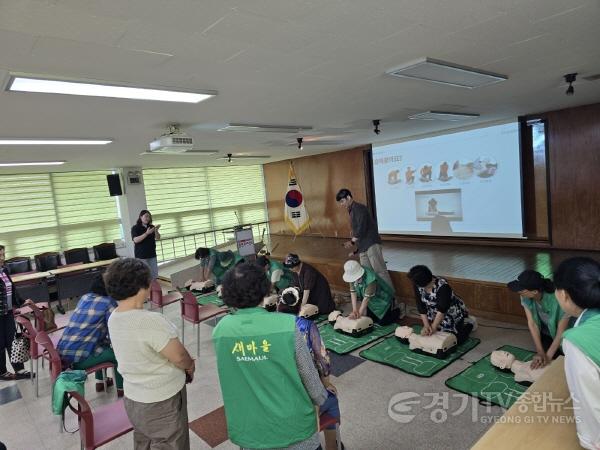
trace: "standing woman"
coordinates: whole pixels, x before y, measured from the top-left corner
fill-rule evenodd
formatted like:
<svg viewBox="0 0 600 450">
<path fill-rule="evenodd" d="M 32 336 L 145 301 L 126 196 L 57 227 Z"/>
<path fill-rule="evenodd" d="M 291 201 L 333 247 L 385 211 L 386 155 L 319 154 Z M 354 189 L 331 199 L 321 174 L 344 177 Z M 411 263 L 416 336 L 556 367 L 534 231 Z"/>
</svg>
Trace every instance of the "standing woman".
<svg viewBox="0 0 600 450">
<path fill-rule="evenodd" d="M 151 213 L 147 210 L 142 210 L 139 215 L 137 222 L 131 229 L 131 234 L 135 247 L 134 253 L 136 258 L 140 259 L 147 263 L 150 268 L 153 281 L 158 277 L 158 270 L 156 248 L 156 240 L 160 240 L 161 237 L 159 231 L 160 225 L 153 226 Z"/>
<path fill-rule="evenodd" d="M 24 371 L 24 367 L 22 363 L 18 364 L 13 364 L 14 374 L 7 370 L 7 354 L 10 356 L 11 347 L 16 333 L 16 323 L 15 325 L 13 310 L 18 307 L 22 306 L 24 302 L 20 298 L 4 264 L 5 260 L 5 247 L 0 244 L 0 381 L 11 381 L 17 379 L 25 379 L 30 377 L 29 372 Z M 31 303 L 29 299 L 26 303 Z"/>
<path fill-rule="evenodd" d="M 532 270 L 526 270 L 519 275 L 516 280 L 507 283 L 508 288 L 520 295 L 522 305 L 528 322 L 528 326 L 537 352 L 532 361 L 531 365 L 532 369 L 543 367 L 551 362 L 553 358 L 561 353 L 560 347 L 563 333 L 570 325 L 570 317 L 561 308 L 555 295 L 554 285 L 552 281 L 543 277 L 539 272 Z"/>
<path fill-rule="evenodd" d="M 196 364 L 178 338 L 177 328 L 168 321 L 163 314 L 144 309 L 144 302 L 148 298 L 151 281 L 150 272 L 146 264 L 134 258 L 124 258 L 111 263 L 104 276 L 107 293 L 119 303 L 108 319 L 108 329 L 114 351 L 124 383 L 124 404 L 127 415 L 133 425 L 135 450 L 159 449 L 164 450 L 190 450 L 188 421 L 186 382 L 192 382 Z"/>
<path fill-rule="evenodd" d="M 565 312 L 577 318 L 573 328 L 564 332 L 563 349 L 565 356 L 565 373 L 572 399 L 578 437 L 581 446 L 587 449 L 600 449 L 600 290 L 600 263 L 590 258 L 578 257 L 562 261 L 554 275 L 554 283 L 556 287 L 556 298 Z"/>
</svg>

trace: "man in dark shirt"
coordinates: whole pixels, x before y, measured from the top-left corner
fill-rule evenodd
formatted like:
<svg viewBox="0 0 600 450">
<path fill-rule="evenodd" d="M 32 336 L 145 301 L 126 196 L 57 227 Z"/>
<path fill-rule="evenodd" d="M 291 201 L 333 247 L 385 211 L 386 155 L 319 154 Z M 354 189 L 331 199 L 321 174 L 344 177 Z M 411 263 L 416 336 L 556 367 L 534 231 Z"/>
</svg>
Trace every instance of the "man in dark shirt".
<svg viewBox="0 0 600 450">
<path fill-rule="evenodd" d="M 335 308 L 335 304 L 332 297 L 330 287 L 328 282 L 324 275 L 320 273 L 317 269 L 307 263 L 301 261 L 297 254 L 288 254 L 284 261 L 284 266 L 292 271 L 293 279 L 292 284 L 299 287 L 302 293 L 302 306 L 308 303 L 317 306 L 320 314 L 330 314 Z"/>
<path fill-rule="evenodd" d="M 357 248 L 356 251 L 348 255 L 351 256 L 359 252 L 360 262 L 361 265 L 372 269 L 386 282 L 394 289 L 394 287 L 389 274 L 383 257 L 381 241 L 378 231 L 377 225 L 366 206 L 353 200 L 351 192 L 344 188 L 339 191 L 336 196 L 336 200 L 340 206 L 345 207 L 348 211 L 350 216 L 352 231 L 352 236 L 351 241 L 344 243 L 345 248 L 350 248 L 355 244 Z"/>
</svg>

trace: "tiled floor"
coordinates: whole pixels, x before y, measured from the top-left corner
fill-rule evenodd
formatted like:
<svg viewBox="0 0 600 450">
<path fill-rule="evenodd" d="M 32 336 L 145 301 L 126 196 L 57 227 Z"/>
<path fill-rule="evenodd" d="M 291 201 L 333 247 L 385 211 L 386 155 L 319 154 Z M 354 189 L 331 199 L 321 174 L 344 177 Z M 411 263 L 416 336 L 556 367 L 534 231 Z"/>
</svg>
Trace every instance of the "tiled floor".
<svg viewBox="0 0 600 450">
<path fill-rule="evenodd" d="M 363 360 L 357 361 L 358 351 L 353 352 L 351 358 L 341 362 L 346 370 L 340 375 L 331 378 L 338 389 L 343 422 L 341 430 L 344 443 L 348 450 L 407 449 L 468 449 L 490 426 L 480 418 L 502 415 L 502 408 L 494 407 L 488 412 L 477 403 L 446 388 L 443 381 L 467 367 L 469 361 L 475 361 L 501 345 L 510 344 L 532 349 L 528 332 L 524 330 L 508 330 L 481 326 L 474 335 L 483 340 L 480 345 L 459 360 L 429 379 L 418 378 L 386 366 Z M 13 382 L 0 382 L 0 399 L 11 399 L 0 406 L 0 438 L 10 450 L 54 449 L 59 450 L 79 449 L 79 434 L 59 433 L 58 417 L 52 416 L 50 409 L 50 385 L 47 370 L 43 370 L 40 377 L 40 398 L 35 398 L 34 387 L 28 380 Z M 201 327 L 201 353 L 194 382 L 188 387 L 188 404 L 189 420 L 192 421 L 213 411 L 222 405 L 216 369 L 216 362 L 211 340 L 212 328 L 204 323 Z M 415 392 L 421 394 L 422 402 L 413 408 L 414 417 L 410 423 L 401 423 L 392 419 L 389 413 L 390 401 L 394 395 L 403 392 Z M 95 393 L 93 377 L 88 377 L 86 397 L 93 407 L 116 400 L 114 388 L 109 395 Z M 436 405 L 429 405 L 439 394 L 447 400 L 447 420 L 436 424 L 431 418 Z M 128 434 L 104 447 L 108 449 L 132 449 L 132 434 Z M 179 327 L 179 306 L 172 305 L 165 308 L 165 314 Z M 190 432 L 192 449 L 206 449 L 211 448 L 194 433 Z M 193 355 L 196 351 L 195 334 L 188 331 L 186 345 Z M 71 431 L 77 427 L 72 415 L 68 416 L 66 427 Z M 237 449 L 231 442 L 227 441 L 214 448 L 221 449 Z"/>
</svg>

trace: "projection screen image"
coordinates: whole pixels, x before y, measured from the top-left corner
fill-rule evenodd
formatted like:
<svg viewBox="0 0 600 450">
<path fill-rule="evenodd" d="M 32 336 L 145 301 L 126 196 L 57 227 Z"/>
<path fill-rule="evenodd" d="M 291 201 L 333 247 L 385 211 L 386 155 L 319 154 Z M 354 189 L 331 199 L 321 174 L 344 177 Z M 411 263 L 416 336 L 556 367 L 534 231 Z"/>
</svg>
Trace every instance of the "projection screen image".
<svg viewBox="0 0 600 450">
<path fill-rule="evenodd" d="M 518 123 L 510 123 L 377 147 L 373 149 L 373 169 L 378 225 L 381 233 L 391 234 L 488 237 L 523 237 L 520 151 Z"/>
</svg>

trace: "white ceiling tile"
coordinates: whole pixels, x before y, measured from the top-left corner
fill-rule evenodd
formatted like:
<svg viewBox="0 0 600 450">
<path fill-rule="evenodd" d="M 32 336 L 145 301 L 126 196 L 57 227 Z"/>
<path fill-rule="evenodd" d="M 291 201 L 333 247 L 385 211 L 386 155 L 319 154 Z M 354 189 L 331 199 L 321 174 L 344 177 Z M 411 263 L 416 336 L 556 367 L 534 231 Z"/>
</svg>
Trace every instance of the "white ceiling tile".
<svg viewBox="0 0 600 450">
<path fill-rule="evenodd" d="M 0 29 L 0 67 L 9 69 L 13 67 L 13 63 L 16 59 L 25 58 L 29 56 L 37 38 L 37 37 L 28 34 L 5 30 Z"/>
<path fill-rule="evenodd" d="M 128 20 L 84 14 L 46 2 L 27 0 L 21 0 L 17 2 L 9 2 L 3 7 L 0 16 L 0 29 L 32 34 L 36 36 L 53 37 L 106 45 L 110 45 L 117 41 L 127 28 Z"/>
<path fill-rule="evenodd" d="M 168 56 L 137 51 L 131 51 L 99 45 L 81 43 L 69 40 L 50 38 L 40 38 L 35 44 L 28 62 L 15 69 L 22 71 L 32 71 L 42 73 L 47 73 L 65 76 L 81 76 L 102 79 L 115 82 L 124 81 L 135 83 L 137 79 L 136 72 L 148 70 L 170 58 Z"/>
</svg>

